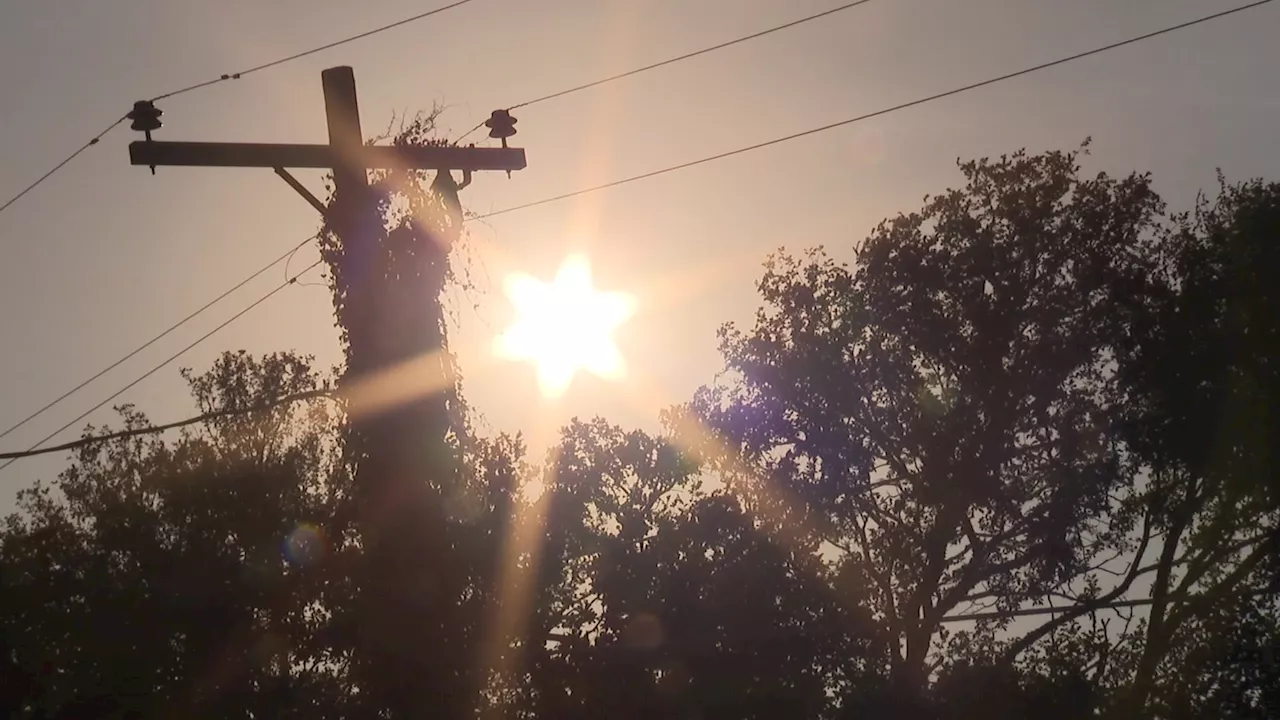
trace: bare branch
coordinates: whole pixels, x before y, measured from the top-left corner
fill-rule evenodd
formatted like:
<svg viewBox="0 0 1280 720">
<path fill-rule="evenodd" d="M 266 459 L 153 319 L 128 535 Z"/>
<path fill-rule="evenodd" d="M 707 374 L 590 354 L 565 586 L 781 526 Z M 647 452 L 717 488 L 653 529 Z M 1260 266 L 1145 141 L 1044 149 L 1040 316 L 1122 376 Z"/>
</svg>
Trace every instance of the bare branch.
<svg viewBox="0 0 1280 720">
<path fill-rule="evenodd" d="M 1143 515 L 1142 538 L 1131 565 L 1131 571 L 1119 585 L 1096 600 L 1082 604 L 1070 609 L 1025 635 L 1007 648 L 1001 660 L 1001 664 L 1010 664 L 1024 651 L 1042 638 L 1068 623 L 1097 608 L 1130 604 L 1149 604 L 1150 600 L 1116 602 L 1130 587 L 1138 575 L 1137 571 L 1151 539 L 1151 525 L 1153 510 L 1149 503 Z M 1023 615 L 1047 614 L 1033 610 L 1017 613 Z"/>
</svg>

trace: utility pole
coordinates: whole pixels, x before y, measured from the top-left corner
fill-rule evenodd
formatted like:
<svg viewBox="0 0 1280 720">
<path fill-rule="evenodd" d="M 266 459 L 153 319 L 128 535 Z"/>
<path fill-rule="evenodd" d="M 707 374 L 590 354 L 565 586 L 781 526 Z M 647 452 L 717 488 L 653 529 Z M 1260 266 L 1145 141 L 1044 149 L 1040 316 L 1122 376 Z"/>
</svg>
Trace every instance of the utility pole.
<svg viewBox="0 0 1280 720">
<path fill-rule="evenodd" d="M 526 167 L 524 149 L 506 147 L 516 120 L 497 110 L 486 124 L 502 148 L 440 146 L 365 146 L 361 130 L 354 74 L 347 66 L 322 71 L 329 140 L 327 145 L 177 142 L 152 140 L 161 112 L 150 101 L 137 102 L 129 117 L 147 139 L 129 144 L 131 163 L 144 166 L 181 166 L 271 168 L 323 215 L 339 242 L 323 249 L 333 275 L 335 312 L 345 332 L 347 367 L 344 379 L 353 430 L 349 451 L 355 465 L 363 554 L 359 585 L 361 593 L 354 629 L 359 680 L 396 718 L 457 717 L 465 714 L 479 691 L 475 658 L 458 651 L 458 628 L 448 626 L 468 580 L 455 561 L 440 496 L 457 480 L 457 461 L 447 446 L 456 410 L 440 298 L 446 274 L 448 250 L 460 231 L 461 214 L 457 193 L 477 170 L 513 171 Z M 378 207 L 378 191 L 367 182 L 367 169 L 438 171 L 432 188 L 443 208 L 386 232 Z M 431 391 L 381 404 L 376 411 L 362 410 L 358 387 L 389 383 L 395 386 L 434 386 Z M 297 167 L 332 169 L 334 177 L 334 199 L 328 208 L 287 171 Z M 452 171 L 462 171 L 463 183 L 455 182 Z"/>
</svg>

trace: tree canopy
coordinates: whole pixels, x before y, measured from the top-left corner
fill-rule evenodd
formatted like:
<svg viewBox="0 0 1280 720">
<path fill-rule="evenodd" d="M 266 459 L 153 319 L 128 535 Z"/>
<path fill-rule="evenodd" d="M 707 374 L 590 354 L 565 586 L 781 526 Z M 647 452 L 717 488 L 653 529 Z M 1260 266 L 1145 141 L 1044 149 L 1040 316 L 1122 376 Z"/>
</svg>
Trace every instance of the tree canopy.
<svg viewBox="0 0 1280 720">
<path fill-rule="evenodd" d="M 388 577 L 369 574 L 368 498 L 357 485 L 371 470 L 387 436 L 422 431 L 431 419 L 414 411 L 389 416 L 369 439 L 355 439 L 345 403 L 323 398 L 220 418 L 173 433 L 84 445 L 56 481 L 29 487 L 0 531 L 0 699 L 9 718 L 273 717 L 403 718 L 417 698 L 436 698 L 438 718 L 702 718 L 720 720 L 896 718 L 1256 718 L 1280 713 L 1280 497 L 1275 493 L 1280 299 L 1269 276 L 1280 264 L 1280 183 L 1226 183 L 1185 213 L 1168 214 L 1148 175 L 1085 174 L 1085 148 L 960 162 L 962 183 L 879 225 L 850 252 L 817 249 L 771 256 L 758 285 L 762 305 L 752 322 L 720 331 L 726 374 L 666 415 L 663 433 L 632 431 L 599 419 L 570 422 L 543 462 L 527 456 L 520 436 L 479 437 L 453 379 L 449 430 L 422 463 L 413 517 L 377 541 L 403 543 L 415 610 L 383 619 L 413 657 L 414 677 L 389 676 L 367 642 L 368 598 Z M 206 373 L 184 373 L 200 411 L 246 408 L 338 382 L 297 355 L 226 353 Z M 423 272 L 422 239 L 407 220 L 433 201 L 423 178 L 385 179 L 408 198 L 382 205 L 389 219 L 380 272 L 363 281 L 408 298 Z M 369 329 L 350 276 L 335 281 L 335 305 L 346 339 Z M 130 406 L 119 412 L 124 428 L 147 428 L 147 417 Z M 348 250 L 331 240 L 325 251 L 334 263 Z"/>
</svg>

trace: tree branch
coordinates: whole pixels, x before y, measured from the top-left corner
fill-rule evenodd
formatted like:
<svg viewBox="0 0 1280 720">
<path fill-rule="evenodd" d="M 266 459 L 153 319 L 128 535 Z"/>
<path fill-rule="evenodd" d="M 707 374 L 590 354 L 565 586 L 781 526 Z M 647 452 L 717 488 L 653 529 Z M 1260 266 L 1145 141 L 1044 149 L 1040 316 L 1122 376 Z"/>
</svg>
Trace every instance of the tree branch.
<svg viewBox="0 0 1280 720">
<path fill-rule="evenodd" d="M 1266 541 L 1258 547 L 1229 574 L 1211 588 L 1202 593 L 1186 596 L 1186 602 L 1179 607 L 1175 606 L 1168 620 L 1169 634 L 1174 633 L 1187 619 L 1207 605 L 1213 604 L 1232 594 L 1232 589 L 1239 584 L 1276 550 L 1275 546 L 1280 540 L 1280 528 L 1272 530 L 1264 540 Z"/>
<path fill-rule="evenodd" d="M 1036 642 L 1066 624 L 1075 620 L 1093 610 L 1103 607 L 1149 604 L 1151 600 L 1114 602 L 1127 591 L 1138 575 L 1139 564 L 1146 551 L 1151 538 L 1151 520 L 1152 510 L 1149 505 L 1143 516 L 1142 538 L 1127 576 L 1118 586 L 1096 600 L 1082 604 L 1066 610 L 1063 614 L 1031 631 L 1015 642 L 1007 649 L 1001 659 L 1000 664 L 1008 666 L 1023 652 Z M 1044 612 L 1024 612 L 1018 614 L 1048 614 Z"/>
</svg>

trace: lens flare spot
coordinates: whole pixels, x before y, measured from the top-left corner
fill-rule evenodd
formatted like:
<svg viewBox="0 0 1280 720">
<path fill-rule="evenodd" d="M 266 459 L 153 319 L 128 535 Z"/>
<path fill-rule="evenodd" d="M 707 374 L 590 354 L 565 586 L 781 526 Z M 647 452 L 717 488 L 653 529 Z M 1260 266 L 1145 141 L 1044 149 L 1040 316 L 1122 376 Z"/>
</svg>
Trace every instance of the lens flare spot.
<svg viewBox="0 0 1280 720">
<path fill-rule="evenodd" d="M 309 567 L 315 565 L 323 559 L 325 552 L 325 544 L 323 534 L 318 527 L 309 523 L 301 523 L 285 538 L 284 551 L 286 559 L 293 565 L 299 567 Z"/>
</svg>

